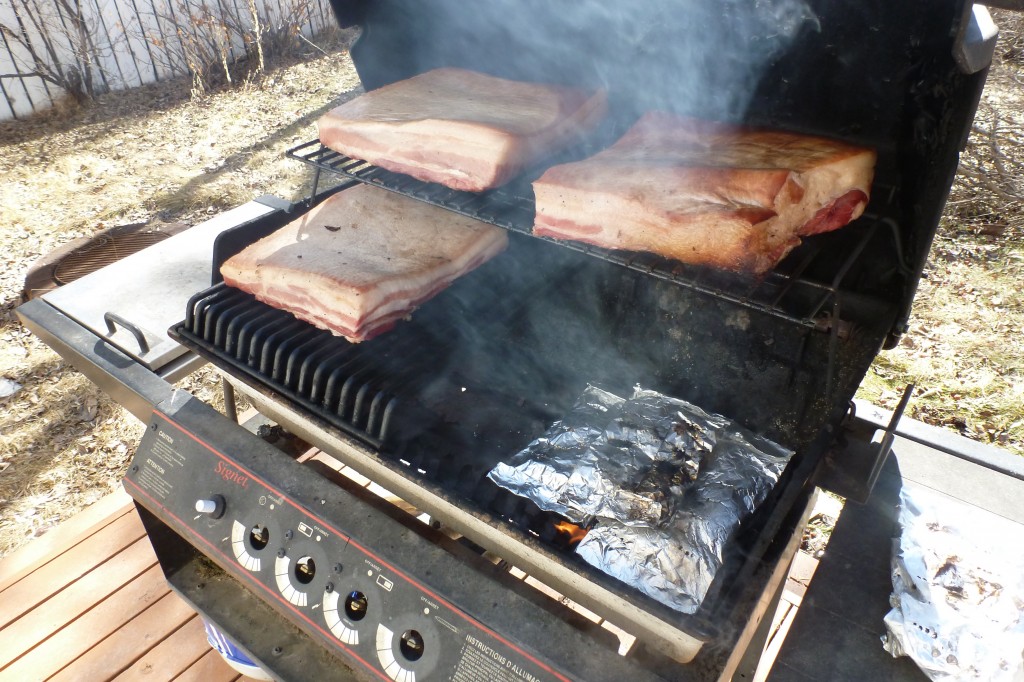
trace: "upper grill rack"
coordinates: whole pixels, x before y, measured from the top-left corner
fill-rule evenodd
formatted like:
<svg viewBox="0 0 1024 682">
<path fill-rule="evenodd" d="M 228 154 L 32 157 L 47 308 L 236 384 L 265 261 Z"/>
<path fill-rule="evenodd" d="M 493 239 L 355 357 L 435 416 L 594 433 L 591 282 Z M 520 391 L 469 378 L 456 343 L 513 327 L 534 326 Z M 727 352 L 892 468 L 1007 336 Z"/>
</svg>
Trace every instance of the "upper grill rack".
<svg viewBox="0 0 1024 682">
<path fill-rule="evenodd" d="M 832 321 L 840 318 L 839 300 L 843 281 L 880 227 L 890 233 L 898 256 L 902 242 L 897 222 L 866 213 L 855 225 L 845 228 L 846 232 L 858 230 L 858 238 L 830 282 L 821 282 L 804 276 L 822 250 L 822 240 L 808 239 L 798 255 L 787 260 L 785 269 L 776 269 L 759 278 L 685 264 L 653 254 L 610 250 L 578 242 L 535 237 L 693 290 L 809 328 L 825 331 L 835 328 Z M 535 210 L 529 174 L 503 187 L 482 194 L 453 190 L 438 184 L 420 181 L 338 153 L 313 140 L 288 150 L 288 156 L 313 166 L 315 170 L 311 196 L 316 196 L 322 170 L 379 187 L 516 232 L 531 236 Z M 893 194 L 875 185 L 875 196 Z"/>
</svg>

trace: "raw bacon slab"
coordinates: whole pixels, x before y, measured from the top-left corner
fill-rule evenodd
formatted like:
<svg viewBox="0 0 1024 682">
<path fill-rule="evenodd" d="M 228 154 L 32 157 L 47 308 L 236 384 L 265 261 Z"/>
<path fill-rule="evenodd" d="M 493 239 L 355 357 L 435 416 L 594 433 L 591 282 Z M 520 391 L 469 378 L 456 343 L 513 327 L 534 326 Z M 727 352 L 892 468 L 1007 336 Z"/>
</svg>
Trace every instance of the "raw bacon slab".
<svg viewBox="0 0 1024 682">
<path fill-rule="evenodd" d="M 329 148 L 380 167 L 460 190 L 481 191 L 502 185 L 533 162 L 558 151 L 597 127 L 606 112 L 605 92 L 507 80 L 457 68 L 441 68 L 373 90 L 330 111 L 318 120 L 320 141 Z"/>
<path fill-rule="evenodd" d="M 505 230 L 371 186 L 360 185 L 336 194 L 298 219 L 227 260 L 220 269 L 225 282 L 276 308 L 289 311 L 299 318 L 357 343 L 382 332 L 454 281 L 501 252 L 508 244 Z"/>
<path fill-rule="evenodd" d="M 535 235 L 581 241 L 608 248 L 652 252 L 688 263 L 762 274 L 774 266 L 807 235 L 838 229 L 861 215 L 867 203 L 876 159 L 875 151 L 831 140 L 783 132 L 761 131 L 691 119 L 655 111 L 644 116 L 613 146 L 583 161 L 552 167 L 533 184 L 536 197 Z"/>
</svg>

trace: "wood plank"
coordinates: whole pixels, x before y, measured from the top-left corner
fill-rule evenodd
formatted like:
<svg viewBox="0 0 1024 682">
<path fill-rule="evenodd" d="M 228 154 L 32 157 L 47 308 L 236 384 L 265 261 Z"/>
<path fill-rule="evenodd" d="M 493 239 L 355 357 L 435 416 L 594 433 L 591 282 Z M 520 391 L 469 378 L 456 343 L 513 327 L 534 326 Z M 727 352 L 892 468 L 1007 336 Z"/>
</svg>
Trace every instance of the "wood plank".
<svg viewBox="0 0 1024 682">
<path fill-rule="evenodd" d="M 55 633 L 95 606 L 126 583 L 138 576 L 156 563 L 149 539 L 144 537 L 112 557 L 32 610 L 0 630 L 0 671 L 19 658 L 35 646 L 50 633 Z"/>
<path fill-rule="evenodd" d="M 123 489 L 119 489 L 66 520 L 62 521 L 59 525 L 8 556 L 0 559 L 0 591 L 5 590 L 40 566 L 63 553 L 133 509 L 132 500 Z"/>
<path fill-rule="evenodd" d="M 798 612 L 797 608 L 783 602 L 782 604 L 785 608 L 780 607 L 780 611 L 785 613 L 771 636 L 763 653 L 753 678 L 753 682 L 765 682 L 778 655 Z"/>
<path fill-rule="evenodd" d="M 786 590 L 797 598 L 802 599 L 807 589 L 819 564 L 819 560 L 801 550 L 794 558 L 794 562 L 787 580 Z"/>
<path fill-rule="evenodd" d="M 172 623 L 175 613 L 159 606 L 172 596 L 159 567 L 153 566 L 78 619 L 48 638 L 5 670 L 4 674 L 21 680 L 46 679 L 55 674 L 58 679 L 81 680 L 107 679 L 130 665 L 145 649 L 132 656 L 130 642 L 149 635 L 152 631 L 146 619 L 167 619 L 167 623 Z M 191 610 L 186 608 L 173 626 L 177 627 L 191 615 Z M 161 633 L 167 633 L 172 626 L 157 620 Z M 96 665 L 98 656 L 102 665 Z M 104 674 L 114 666 L 110 674 Z"/>
<path fill-rule="evenodd" d="M 126 670 L 113 679 L 119 682 L 150 682 L 155 679 L 172 679 L 187 669 L 210 650 L 201 618 L 195 616 L 153 648 Z"/>
<path fill-rule="evenodd" d="M 798 608 L 802 605 L 803 598 L 788 589 L 785 589 L 782 595 L 782 600 L 789 602 L 792 605 Z"/>
<path fill-rule="evenodd" d="M 145 533 L 138 515 L 132 513 L 123 515 L 87 539 L 64 552 L 0 593 L 0 628 L 6 626 L 95 568 L 110 557 L 144 537 Z"/>
<path fill-rule="evenodd" d="M 50 680 L 50 682 L 65 681 L 110 679 L 126 670 L 195 616 L 195 612 L 174 593 L 168 593 L 155 604 L 133 618 L 128 624 L 100 642 Z"/>
<path fill-rule="evenodd" d="M 174 682 L 234 682 L 238 680 L 244 680 L 240 674 L 228 665 L 219 653 L 212 649 L 210 651 L 176 678 L 174 678 Z"/>
<path fill-rule="evenodd" d="M 772 623 L 766 643 L 766 648 L 773 638 L 779 630 L 785 618 L 794 607 L 787 600 L 782 599 L 773 617 Z"/>
</svg>

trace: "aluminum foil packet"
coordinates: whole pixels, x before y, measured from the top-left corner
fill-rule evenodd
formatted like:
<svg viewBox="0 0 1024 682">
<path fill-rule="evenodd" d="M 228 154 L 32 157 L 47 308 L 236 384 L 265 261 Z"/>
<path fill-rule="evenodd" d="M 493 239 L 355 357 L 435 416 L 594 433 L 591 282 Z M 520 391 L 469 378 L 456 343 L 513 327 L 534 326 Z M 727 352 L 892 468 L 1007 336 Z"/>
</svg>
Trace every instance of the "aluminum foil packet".
<svg viewBox="0 0 1024 682">
<path fill-rule="evenodd" d="M 587 388 L 568 416 L 553 425 L 545 435 L 487 474 L 495 483 L 579 525 L 593 526 L 575 550 L 585 561 L 675 609 L 690 614 L 697 610 L 721 565 L 725 545 L 742 520 L 767 497 L 793 452 L 748 432 L 721 415 L 710 414 L 685 401 L 638 387 L 627 400 L 592 386 Z"/>
<path fill-rule="evenodd" d="M 693 485 L 686 489 L 669 518 L 657 528 L 637 528 L 614 522 L 599 521 L 579 544 L 576 551 L 588 563 L 634 587 L 658 601 L 684 613 L 695 613 L 700 606 L 722 564 L 726 544 L 741 522 L 763 502 L 778 480 L 792 453 L 764 439 L 747 434 L 734 428 L 719 432 L 715 447 Z"/>
<path fill-rule="evenodd" d="M 882 639 L 884 648 L 894 656 L 909 656 L 931 680 L 1024 680 L 1024 526 L 928 489 L 906 485 L 901 492 L 900 537 L 895 541 L 892 568 L 893 593 L 889 599 L 893 608 L 884 619 L 886 633 Z"/>
<path fill-rule="evenodd" d="M 610 519 L 626 525 L 658 526 L 670 515 L 673 501 L 697 478 L 704 459 L 714 448 L 718 431 L 728 423 L 724 418 L 709 414 L 688 402 L 638 388 L 628 400 L 589 385 L 567 416 L 509 460 L 495 466 L 487 476 L 498 485 L 533 501 L 542 509 L 562 515 L 577 525 L 588 525 L 596 519 Z"/>
</svg>

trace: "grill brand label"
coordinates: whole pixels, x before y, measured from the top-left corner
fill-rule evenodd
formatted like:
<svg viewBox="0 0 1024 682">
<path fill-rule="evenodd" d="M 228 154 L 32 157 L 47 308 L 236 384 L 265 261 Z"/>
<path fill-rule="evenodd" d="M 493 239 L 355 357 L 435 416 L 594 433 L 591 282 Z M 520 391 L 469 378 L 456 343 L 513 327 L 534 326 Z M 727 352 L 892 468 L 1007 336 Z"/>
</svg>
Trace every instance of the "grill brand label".
<svg viewBox="0 0 1024 682">
<path fill-rule="evenodd" d="M 216 467 L 216 473 L 222 477 L 226 481 L 244 488 L 248 488 L 249 477 L 241 473 L 224 464 L 222 461 L 218 461 Z"/>
</svg>

